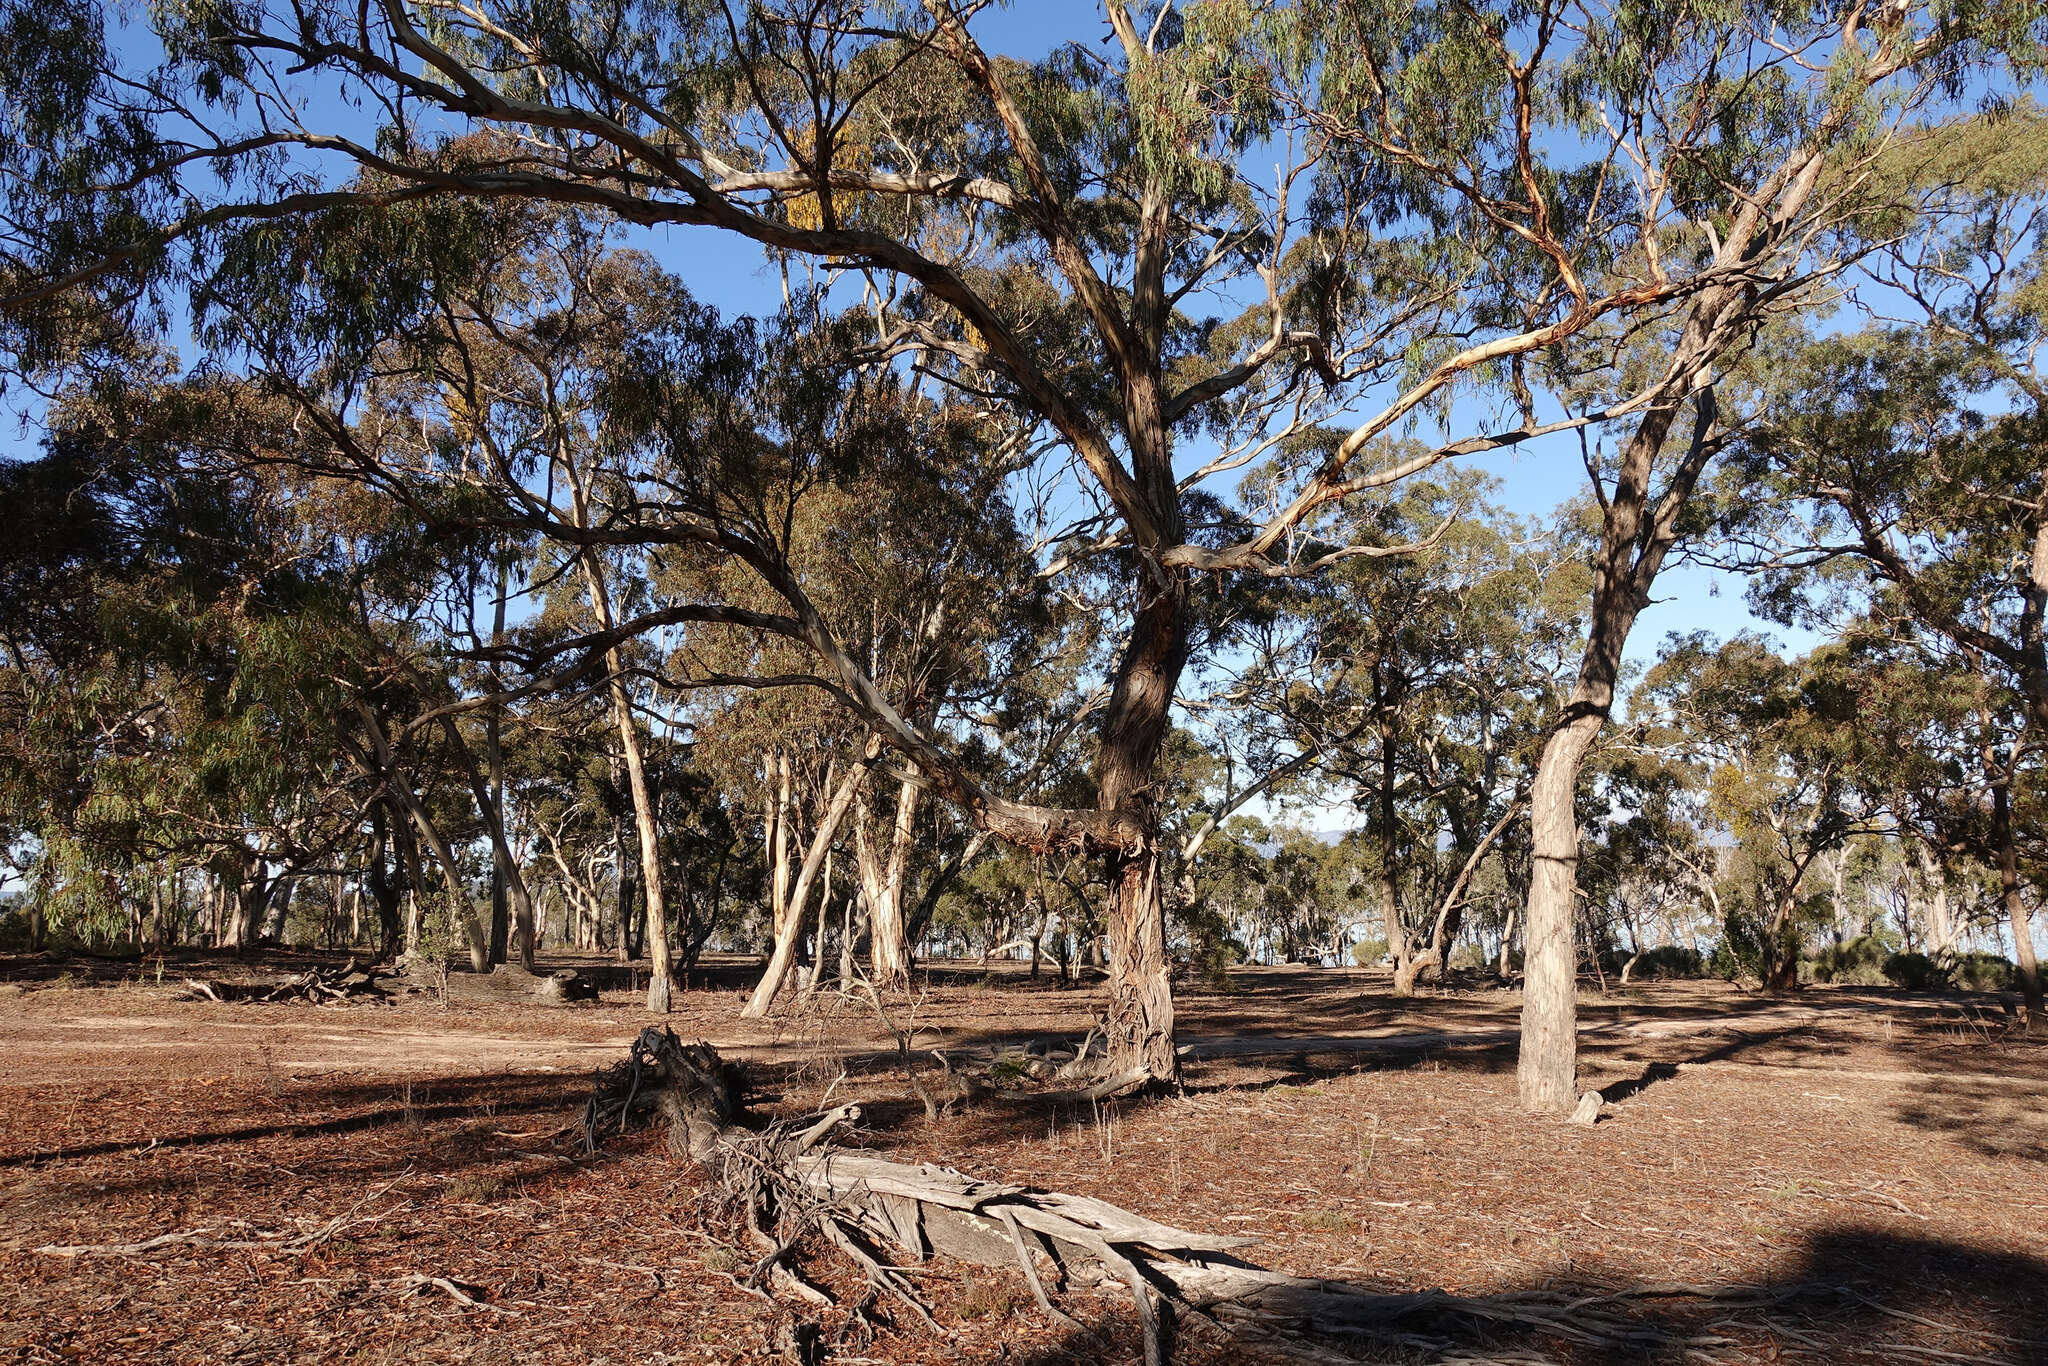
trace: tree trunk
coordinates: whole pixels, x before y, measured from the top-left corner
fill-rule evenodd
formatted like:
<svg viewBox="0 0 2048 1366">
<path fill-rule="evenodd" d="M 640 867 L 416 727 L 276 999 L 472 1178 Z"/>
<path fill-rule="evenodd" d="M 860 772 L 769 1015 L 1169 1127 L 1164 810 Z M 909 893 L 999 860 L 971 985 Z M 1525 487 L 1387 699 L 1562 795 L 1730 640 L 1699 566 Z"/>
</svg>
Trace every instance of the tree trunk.
<svg viewBox="0 0 2048 1366">
<path fill-rule="evenodd" d="M 637 835 L 626 812 L 618 811 L 614 819 L 614 838 L 617 873 L 617 937 L 615 947 L 617 962 L 626 963 L 639 958 L 638 928 L 642 923 L 642 891 L 643 868 L 637 849 Z"/>
<path fill-rule="evenodd" d="M 1774 994 L 1794 993 L 1798 988 L 1799 947 L 1796 942 L 1788 942 L 1796 900 L 1796 883 L 1776 899 L 1772 916 L 1767 928 L 1765 949 L 1766 955 L 1765 989 Z"/>
<path fill-rule="evenodd" d="M 463 885 L 459 867 L 450 847 L 425 809 L 407 787 L 401 786 L 399 796 L 410 812 L 414 824 L 443 870 L 452 927 L 463 934 L 473 972 L 482 973 L 489 971 L 488 944 L 485 930 L 477 921 L 475 910 Z"/>
<path fill-rule="evenodd" d="M 909 953 L 904 906 L 905 879 L 908 855 L 914 833 L 915 814 L 924 784 L 913 775 L 907 775 L 899 788 L 888 859 L 873 887 L 869 888 L 871 973 L 876 990 L 895 991 L 909 989 Z"/>
<path fill-rule="evenodd" d="M 833 795 L 827 810 L 821 816 L 808 853 L 792 889 L 782 920 L 777 924 L 775 944 L 760 982 L 741 1013 L 743 1019 L 766 1017 L 789 974 L 804 925 L 804 909 L 810 886 L 822 867 L 842 819 L 866 777 L 879 748 L 879 742 L 871 741 L 866 755 L 854 765 Z"/>
<path fill-rule="evenodd" d="M 516 928 L 519 936 L 519 954 L 522 965 L 532 971 L 533 899 L 518 862 L 511 851 L 504 822 L 502 757 L 492 720 L 487 735 L 488 776 L 478 768 L 468 743 L 451 716 L 442 716 L 441 723 L 446 739 L 461 765 L 491 842 L 493 855 L 492 910 L 487 942 L 489 964 L 506 962 L 509 933 Z"/>
<path fill-rule="evenodd" d="M 522 966 L 532 972 L 536 947 L 534 900 L 508 844 L 505 827 L 505 781 L 502 742 L 503 703 L 492 705 L 487 716 L 486 742 L 490 800 L 489 821 L 494 860 L 494 894 L 491 951 L 494 964 L 507 961 L 508 937 L 516 935 L 517 952 Z M 499 556 L 497 591 L 494 603 L 492 647 L 502 646 L 510 581 L 510 558 Z M 494 666 L 491 677 L 494 688 L 503 692 L 503 683 Z"/>
<path fill-rule="evenodd" d="M 856 924 L 855 919 L 855 907 L 861 897 L 850 895 L 845 898 L 842 920 L 838 968 L 839 989 L 843 994 L 854 978 Z"/>
<path fill-rule="evenodd" d="M 1580 767 L 1605 721 L 1605 708 L 1579 716 L 1554 730 L 1543 746 L 1531 797 L 1533 859 L 1524 930 L 1524 980 L 1518 1082 L 1522 1107 L 1530 1112 L 1567 1114 L 1576 1106 L 1576 961 L 1573 930 L 1576 867 L 1579 854 L 1576 796 Z"/>
<path fill-rule="evenodd" d="M 391 876 L 386 863 L 389 841 L 389 834 L 383 804 L 378 801 L 371 806 L 372 837 L 367 866 L 366 885 L 374 904 L 380 935 L 377 961 L 381 963 L 395 958 L 402 949 L 402 928 L 399 910 L 400 890 L 397 879 Z"/>
<path fill-rule="evenodd" d="M 2019 874 L 2016 843 L 2011 816 L 2009 778 L 1993 786 L 1993 837 L 1996 847 L 2001 893 L 2009 917 L 2015 952 L 2016 974 L 2027 1013 L 2027 1029 L 2040 1029 L 2044 1009 L 2042 980 L 2033 942 L 2030 912 L 2025 902 Z"/>
<path fill-rule="evenodd" d="M 829 916 L 834 886 L 835 854 L 828 848 L 824 865 L 810 968 L 803 990 L 806 995 L 814 994 L 822 983 L 829 927 Z"/>
<path fill-rule="evenodd" d="M 1174 1035 L 1174 1005 L 1170 984 L 1158 855 L 1156 850 L 1135 856 L 1112 856 L 1107 870 L 1110 886 L 1108 921 L 1110 996 L 1108 1025 L 1109 1071 L 1113 1074 L 1142 1070 L 1153 1082 L 1178 1086 L 1180 1075 Z"/>
<path fill-rule="evenodd" d="M 1518 1079 L 1521 1103 L 1530 1112 L 1568 1114 L 1576 1105 L 1576 985 L 1574 899 L 1579 843 L 1575 800 L 1581 767 L 1611 713 L 1626 640 L 1678 533 L 1678 519 L 1707 461 L 1716 408 L 1711 387 L 1699 389 L 1691 447 L 1660 496 L 1650 496 L 1656 461 L 1686 399 L 1682 391 L 1647 408 L 1623 452 L 1613 488 L 1605 499 L 1601 546 L 1596 560 L 1589 635 L 1573 689 L 1541 751 L 1531 799 L 1533 861 L 1524 930 L 1525 980 Z M 1717 291 L 1697 302 L 1680 343 L 1681 358 L 1705 360 L 1715 319 L 1738 298 L 1732 291 Z"/>
<path fill-rule="evenodd" d="M 656 1013 L 667 1013 L 671 1007 L 672 977 L 656 809 L 647 776 L 620 650 L 606 651 L 610 701 L 633 808 L 644 910 L 644 938 L 651 965 L 646 1008 Z M 594 550 L 586 550 L 582 561 L 589 600 L 601 630 L 610 631 L 616 624 L 601 565 Z M 623 845 L 620 850 L 621 865 L 631 856 Z M 579 522 L 583 519 L 579 488 Z"/>
<path fill-rule="evenodd" d="M 1108 705 L 1099 759 L 1098 809 L 1136 814 L 1146 833 L 1145 848 L 1106 856 L 1110 997 L 1106 1032 L 1107 1056 L 1112 1074 L 1142 1074 L 1149 1083 L 1178 1087 L 1180 1080 L 1166 940 L 1165 909 L 1158 842 L 1158 814 L 1152 793 L 1157 757 L 1169 729 L 1172 698 L 1187 657 L 1186 576 L 1176 575 L 1162 585 L 1143 570 L 1137 588 L 1143 597 Z"/>
<path fill-rule="evenodd" d="M 477 920 L 451 849 L 416 794 L 397 759 L 396 754 L 376 713 L 360 699 L 355 706 L 374 751 L 376 765 L 397 805 L 396 815 L 407 816 L 425 839 L 444 871 L 452 928 L 461 931 L 466 941 L 473 970 L 480 973 L 489 971 L 488 932 Z M 415 888 L 422 888 L 415 866 L 412 882 Z"/>
<path fill-rule="evenodd" d="M 653 800 L 645 773 L 639 741 L 623 679 L 618 676 L 619 661 L 615 650 L 610 664 L 613 670 L 612 699 L 633 800 L 645 914 L 643 935 L 650 962 L 647 1008 L 654 1013 L 667 1013 L 671 1007 L 672 977 L 658 835 Z"/>
<path fill-rule="evenodd" d="M 780 933 L 789 896 L 792 801 L 792 773 L 787 752 L 779 748 L 774 751 L 771 772 L 774 789 L 771 828 L 772 838 L 763 844 L 770 859 L 770 921 L 772 933 Z"/>
<path fill-rule="evenodd" d="M 1380 861 L 1377 882 L 1384 932 L 1395 970 L 1395 991 L 1397 995 L 1412 995 L 1414 972 L 1410 965 L 1410 947 L 1399 904 L 1399 878 L 1392 732 L 1383 726 L 1380 737 L 1381 774 L 1377 790 L 1377 820 L 1380 850 Z"/>
<path fill-rule="evenodd" d="M 1945 964 L 1951 964 L 1955 956 L 1958 939 L 1957 927 L 1947 891 L 1945 875 L 1940 863 L 1925 841 L 1915 841 L 1915 848 L 1923 879 L 1929 890 L 1927 907 L 1928 937 L 1935 958 Z M 1839 902 L 1841 875 L 1837 872 L 1837 898 Z M 1838 868 L 1845 861 L 1838 858 Z"/>
</svg>

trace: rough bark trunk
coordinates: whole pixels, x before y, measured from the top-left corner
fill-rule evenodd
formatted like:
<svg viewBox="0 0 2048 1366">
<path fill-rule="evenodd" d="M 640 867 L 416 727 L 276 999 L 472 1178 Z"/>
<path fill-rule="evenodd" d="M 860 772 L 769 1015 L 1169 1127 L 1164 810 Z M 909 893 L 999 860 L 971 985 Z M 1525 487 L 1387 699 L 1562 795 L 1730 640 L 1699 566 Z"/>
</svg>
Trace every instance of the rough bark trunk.
<svg viewBox="0 0 2048 1366">
<path fill-rule="evenodd" d="M 253 947 L 264 910 L 268 903 L 269 879 L 260 860 L 244 854 L 236 873 L 232 904 L 232 915 L 224 936 L 227 946 L 238 955 Z"/>
<path fill-rule="evenodd" d="M 401 949 L 402 928 L 399 911 L 400 890 L 387 865 L 389 850 L 389 835 L 382 803 L 375 803 L 371 811 L 372 837 L 367 866 L 365 885 L 372 899 L 379 928 L 378 963 L 386 962 L 396 957 Z"/>
<path fill-rule="evenodd" d="M 1179 1087 L 1180 1071 L 1176 1050 L 1158 836 L 1158 816 L 1151 792 L 1157 757 L 1169 727 L 1172 696 L 1187 658 L 1186 578 L 1176 576 L 1166 585 L 1145 581 L 1138 586 L 1145 595 L 1111 695 L 1100 754 L 1099 810 L 1135 813 L 1149 834 L 1143 850 L 1106 856 L 1110 994 L 1106 1036 L 1110 1069 L 1114 1074 L 1142 1071 L 1150 1083 Z"/>
<path fill-rule="evenodd" d="M 1413 970 L 1410 966 L 1410 947 L 1399 904 L 1398 836 L 1396 828 L 1392 730 L 1383 727 L 1380 736 L 1380 780 L 1377 787 L 1377 818 L 1380 859 L 1377 882 L 1384 933 L 1395 970 L 1395 992 L 1399 995 L 1413 994 Z"/>
<path fill-rule="evenodd" d="M 1790 993 L 1798 989 L 1799 950 L 1796 943 L 1788 943 L 1788 935 L 1796 902 L 1796 887 L 1788 889 L 1777 898 L 1766 934 L 1766 971 L 1764 977 L 1765 989 L 1774 994 Z"/>
</svg>

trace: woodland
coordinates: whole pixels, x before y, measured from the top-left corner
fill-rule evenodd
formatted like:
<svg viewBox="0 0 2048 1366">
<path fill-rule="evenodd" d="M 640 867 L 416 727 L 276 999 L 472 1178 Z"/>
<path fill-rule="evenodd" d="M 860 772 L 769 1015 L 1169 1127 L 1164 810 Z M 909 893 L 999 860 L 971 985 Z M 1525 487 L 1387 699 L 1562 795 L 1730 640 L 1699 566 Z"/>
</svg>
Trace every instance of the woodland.
<svg viewBox="0 0 2048 1366">
<path fill-rule="evenodd" d="M 1163 0 L 1083 6 L 964 0 L 156 0 L 148 7 L 0 0 L 0 643 L 0 1034 L 21 1063 L 0 1128 L 0 1269 L 18 1359 L 971 1360 L 2041 1360 L 2043 1240 L 2048 1058 L 2038 932 L 2048 866 L 2048 11 L 2036 0 Z M 222 1258 L 248 1273 L 252 1329 L 182 1318 Z M 1744 605 L 1661 635 L 1638 619 L 1707 585 Z M 151 1266 L 161 1294 L 129 1338 L 122 1267 Z M 464 1220 L 529 1218 L 517 1258 Z M 1241 1237 L 1284 1188 L 1325 1196 Z M 1227 1197 L 1241 1162 L 1268 1173 L 1252 1210 Z M 535 1328 L 612 1298 L 601 1328 Z M 451 1268 L 496 1246 L 505 1280 Z"/>
</svg>

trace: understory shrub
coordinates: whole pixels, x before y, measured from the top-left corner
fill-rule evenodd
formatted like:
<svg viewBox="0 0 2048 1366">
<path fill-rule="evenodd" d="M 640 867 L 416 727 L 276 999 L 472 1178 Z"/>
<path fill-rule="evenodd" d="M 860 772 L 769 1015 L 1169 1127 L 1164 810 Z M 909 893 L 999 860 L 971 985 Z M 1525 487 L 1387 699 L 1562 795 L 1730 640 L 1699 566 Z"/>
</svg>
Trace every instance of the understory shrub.
<svg viewBox="0 0 2048 1366">
<path fill-rule="evenodd" d="M 1706 975 L 1706 966 L 1700 954 L 1691 948 L 1679 945 L 1662 945 L 1645 951 L 1637 960 L 1631 974 L 1631 981 L 1670 980 L 1702 977 Z"/>
<path fill-rule="evenodd" d="M 1470 942 L 1454 946 L 1449 955 L 1450 961 L 1449 965 L 1452 969 L 1471 971 L 1488 971 L 1494 966 L 1494 961 L 1481 945 Z"/>
<path fill-rule="evenodd" d="M 1839 945 L 1827 946 L 1808 956 L 1802 966 L 1802 977 L 1807 981 L 1862 986 L 1881 986 L 1890 981 L 1886 964 L 1900 955 L 1893 952 L 1893 947 L 1877 937 L 1865 935 L 1851 939 Z"/>
<path fill-rule="evenodd" d="M 1367 967 L 1376 965 L 1389 952 L 1389 943 L 1384 939 L 1363 940 L 1354 945 L 1351 952 L 1352 961 L 1356 966 Z"/>
<path fill-rule="evenodd" d="M 1958 955 L 1949 971 L 1949 982 L 1952 987 L 1963 990 L 1995 992 L 2012 990 L 2015 986 L 2015 968 L 2012 962 L 2001 955 L 1978 951 Z"/>
<path fill-rule="evenodd" d="M 1882 970 L 1884 977 L 1894 984 L 1906 989 L 1918 991 L 1937 989 L 1946 985 L 1946 975 L 1933 959 L 1922 953 L 1911 952 L 1894 954 L 1885 959 Z"/>
</svg>

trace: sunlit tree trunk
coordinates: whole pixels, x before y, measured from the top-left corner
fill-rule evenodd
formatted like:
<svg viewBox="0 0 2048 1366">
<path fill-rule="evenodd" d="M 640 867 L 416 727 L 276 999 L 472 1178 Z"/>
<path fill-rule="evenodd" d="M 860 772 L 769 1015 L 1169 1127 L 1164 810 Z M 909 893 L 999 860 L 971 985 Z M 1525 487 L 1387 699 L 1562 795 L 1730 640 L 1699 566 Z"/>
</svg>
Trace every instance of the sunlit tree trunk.
<svg viewBox="0 0 2048 1366">
<path fill-rule="evenodd" d="M 908 857 L 915 833 L 915 816 L 924 784 L 914 775 L 907 775 L 900 786 L 887 854 L 876 849 L 868 836 L 864 812 L 856 823 L 856 853 L 863 891 L 869 909 L 871 982 L 878 990 L 897 991 L 909 987 L 909 946 L 904 901 Z"/>
<path fill-rule="evenodd" d="M 1533 1113 L 1568 1113 L 1576 1104 L 1576 1018 L 1575 893 L 1580 835 L 1576 806 L 1581 767 L 1611 714 L 1627 638 L 1677 533 L 1677 520 L 1705 463 L 1714 412 L 1711 388 L 1700 390 L 1693 446 L 1660 498 L 1650 496 L 1654 466 L 1684 402 L 1681 394 L 1648 408 L 1623 452 L 1613 489 L 1606 497 L 1601 548 L 1596 563 L 1589 636 L 1573 688 L 1543 744 L 1531 793 L 1532 865 L 1524 928 L 1524 986 L 1518 1078 L 1521 1105 Z M 1687 340 L 1694 351 L 1702 349 L 1712 310 L 1704 303 L 1689 322 Z"/>
<path fill-rule="evenodd" d="M 649 955 L 650 975 L 646 1008 L 659 1014 L 670 1011 L 673 985 L 656 814 L 620 652 L 616 647 L 605 654 L 610 679 L 608 691 L 633 808 L 644 916 L 644 940 Z M 594 551 L 587 550 L 582 558 L 588 596 L 601 630 L 611 631 L 616 623 L 602 569 Z M 622 865 L 631 855 L 623 846 L 620 851 Z"/>
<path fill-rule="evenodd" d="M 839 826 L 868 773 L 880 746 L 872 742 L 863 758 L 854 764 L 832 795 L 828 808 L 822 813 L 808 853 L 791 890 L 785 913 L 776 927 L 776 940 L 762 978 L 742 1012 L 743 1019 L 765 1017 L 787 980 L 804 927 L 805 912 L 810 886 L 821 870 Z"/>
</svg>

